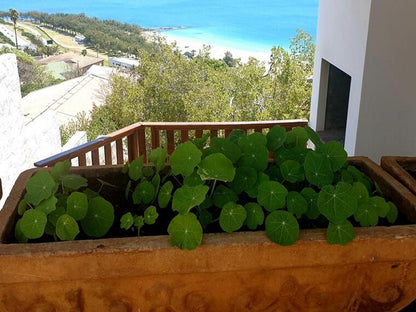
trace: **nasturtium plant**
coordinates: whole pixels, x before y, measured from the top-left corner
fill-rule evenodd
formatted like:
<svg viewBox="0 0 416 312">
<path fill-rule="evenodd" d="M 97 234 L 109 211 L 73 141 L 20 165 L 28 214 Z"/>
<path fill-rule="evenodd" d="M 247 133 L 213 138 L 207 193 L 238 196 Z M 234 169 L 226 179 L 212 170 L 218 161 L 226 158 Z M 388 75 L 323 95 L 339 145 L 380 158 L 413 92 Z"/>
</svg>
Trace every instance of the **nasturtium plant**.
<svg viewBox="0 0 416 312">
<path fill-rule="evenodd" d="M 214 137 L 212 140 L 211 145 L 209 149 L 210 153 L 221 153 L 229 159 L 234 163 L 236 163 L 241 156 L 241 150 L 239 146 L 230 140 L 228 140 L 224 138 L 220 138 Z"/>
<path fill-rule="evenodd" d="M 78 224 L 74 218 L 67 214 L 63 214 L 65 215 L 60 216 L 57 221 L 56 224 L 56 235 L 62 240 L 74 240 L 76 236 L 77 236 L 79 232 L 79 228 Z"/>
<path fill-rule="evenodd" d="M 209 155 L 201 161 L 199 165 L 198 172 L 202 180 L 210 180 L 229 181 L 233 181 L 235 173 L 235 169 L 230 159 L 227 158 L 224 154 L 218 153 L 213 154 Z"/>
<path fill-rule="evenodd" d="M 175 192 L 173 196 L 172 205 L 172 210 L 177 211 L 183 215 L 188 213 L 194 207 L 202 203 L 205 199 L 205 197 L 209 189 L 206 185 L 198 185 L 193 187 L 185 186 L 178 188 Z"/>
<path fill-rule="evenodd" d="M 299 234 L 299 225 L 295 217 L 291 213 L 284 211 L 278 210 L 280 211 L 274 211 L 269 214 L 266 219 L 265 224 L 266 235 L 274 242 L 280 245 L 285 246 L 292 245 L 297 241 Z"/>
<path fill-rule="evenodd" d="M 201 159 L 202 153 L 192 142 L 188 141 L 178 146 L 175 150 L 170 157 L 170 164 L 172 169 L 172 173 L 176 175 L 180 174 L 183 176 L 187 176 L 191 174 L 196 166 L 200 163 Z"/>
<path fill-rule="evenodd" d="M 301 147 L 305 146 L 309 138 L 308 134 L 304 127 L 294 127 L 292 130 L 287 133 L 286 141 L 285 142 L 285 146 L 289 148 L 294 147 Z"/>
<path fill-rule="evenodd" d="M 73 192 L 72 194 L 68 196 L 67 201 L 67 213 L 76 220 L 82 220 L 86 215 L 88 211 L 88 200 L 87 196 L 83 193 L 79 192 Z"/>
<path fill-rule="evenodd" d="M 197 219 L 196 215 L 192 213 L 188 213 L 183 215 L 178 215 L 173 218 L 168 227 L 168 231 L 171 244 L 182 249 L 192 250 L 196 248 L 201 244 L 203 231 L 201 225 Z"/>
<path fill-rule="evenodd" d="M 229 202 L 237 202 L 238 199 L 238 195 L 231 189 L 223 185 L 219 185 L 215 190 L 213 194 L 213 201 L 215 206 L 219 208 L 221 208 L 226 204 Z"/>
<path fill-rule="evenodd" d="M 102 197 L 95 197 L 89 201 L 89 205 L 87 214 L 84 219 L 81 220 L 81 225 L 85 233 L 90 236 L 95 237 L 102 237 L 108 232 L 114 221 L 114 210 L 113 205 Z"/>
<path fill-rule="evenodd" d="M 21 233 L 28 239 L 36 239 L 41 237 L 44 233 L 47 221 L 47 217 L 45 213 L 39 210 L 35 209 L 31 209 L 24 212 L 19 225 Z"/>
<path fill-rule="evenodd" d="M 153 163 L 155 167 L 157 172 L 161 171 L 165 166 L 167 155 L 167 150 L 164 148 L 158 147 L 160 148 L 153 149 L 150 154 L 149 156 L 149 160 Z"/>
<path fill-rule="evenodd" d="M 134 219 L 133 215 L 129 212 L 123 215 L 120 220 L 120 228 L 127 230 L 131 228 L 132 227 L 134 223 Z"/>
<path fill-rule="evenodd" d="M 320 188 L 321 188 L 332 183 L 334 176 L 333 169 L 332 171 L 330 160 L 323 155 L 315 152 L 311 150 L 306 156 L 304 164 L 305 171 L 305 175 L 308 182 Z"/>
<path fill-rule="evenodd" d="M 332 170 L 335 171 L 341 169 L 344 165 L 347 159 L 347 154 L 343 147 L 341 143 L 335 141 L 331 141 L 324 144 L 319 145 L 316 149 L 316 152 L 321 154 L 329 160 L 331 164 Z"/>
<path fill-rule="evenodd" d="M 250 202 L 246 204 L 245 203 L 244 209 L 245 207 L 247 215 L 246 219 L 246 223 L 247 227 L 251 230 L 255 230 L 258 226 L 262 225 L 264 221 L 264 213 L 262 208 L 258 203 Z"/>
<path fill-rule="evenodd" d="M 288 193 L 287 198 L 287 210 L 291 213 L 295 215 L 298 219 L 304 214 L 308 211 L 308 203 L 306 199 L 301 195 L 301 193 L 294 191 L 292 191 Z"/>
<path fill-rule="evenodd" d="M 329 223 L 326 234 L 328 243 L 331 244 L 345 245 L 354 239 L 355 235 L 354 227 L 353 226 L 348 220 L 344 220 L 344 221 L 337 224 Z"/>
<path fill-rule="evenodd" d="M 132 181 L 136 181 L 142 176 L 143 162 L 143 157 L 139 157 L 132 161 L 132 162 L 129 167 L 129 169 L 128 171 L 130 179 L 134 180 Z"/>
<path fill-rule="evenodd" d="M 261 183 L 258 187 L 258 194 L 257 198 L 260 205 L 262 205 L 267 211 L 271 211 L 285 207 L 286 197 L 288 193 L 287 189 L 281 184 L 277 182 L 273 181 L 268 181 Z"/>
<path fill-rule="evenodd" d="M 158 194 L 158 204 L 160 208 L 166 208 L 170 201 L 173 188 L 173 185 L 171 181 L 166 181 L 168 182 L 164 183 L 160 190 Z"/>
<path fill-rule="evenodd" d="M 302 167 L 297 161 L 291 160 L 286 160 L 281 164 L 280 168 L 282 177 L 287 181 L 292 183 L 299 182 L 304 180 L 304 172 Z"/>
<path fill-rule="evenodd" d="M 254 187 L 255 184 L 257 180 L 257 172 L 254 168 L 248 167 L 238 167 L 235 172 L 235 176 L 232 182 L 231 183 L 231 188 L 238 194 L 239 194 L 244 191 L 247 191 Z"/>
<path fill-rule="evenodd" d="M 266 144 L 269 151 L 275 151 L 279 149 L 284 143 L 286 139 L 287 133 L 286 135 L 286 131 L 283 127 L 277 126 L 275 126 L 268 132 L 266 137 L 267 139 L 267 144 Z"/>
<path fill-rule="evenodd" d="M 155 223 L 159 215 L 157 212 L 156 207 L 154 206 L 149 206 L 144 212 L 144 221 L 146 224 L 150 224 L 150 225 Z"/>
<path fill-rule="evenodd" d="M 233 202 L 228 202 L 230 203 L 225 204 L 221 211 L 219 222 L 222 229 L 226 232 L 230 233 L 236 231 L 242 227 L 247 217 L 247 213 L 244 207 L 240 205 Z"/>
<path fill-rule="evenodd" d="M 87 185 L 87 179 L 79 175 L 75 174 L 69 174 L 61 177 L 62 184 L 64 188 L 67 188 L 71 190 L 77 190 L 83 187 L 86 187 Z"/>
<path fill-rule="evenodd" d="M 39 171 L 27 182 L 26 189 L 26 193 L 25 198 L 26 202 L 35 205 L 37 205 L 43 200 L 50 198 L 56 185 L 54 180 L 50 173 L 45 171 Z"/>
</svg>

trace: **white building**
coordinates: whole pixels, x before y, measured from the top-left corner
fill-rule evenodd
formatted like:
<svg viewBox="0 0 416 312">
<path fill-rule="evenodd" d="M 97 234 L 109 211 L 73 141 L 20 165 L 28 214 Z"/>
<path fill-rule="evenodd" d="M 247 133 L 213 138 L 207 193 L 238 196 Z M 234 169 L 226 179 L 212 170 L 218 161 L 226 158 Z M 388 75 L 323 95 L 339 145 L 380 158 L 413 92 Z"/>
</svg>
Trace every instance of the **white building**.
<svg viewBox="0 0 416 312">
<path fill-rule="evenodd" d="M 319 131 L 324 131 L 323 137 L 338 138 L 342 141 L 349 155 L 366 155 L 377 161 L 383 155 L 416 155 L 416 90 L 414 80 L 416 65 L 414 58 L 416 47 L 416 22 L 414 16 L 416 9 L 416 0 L 320 0 L 310 122 L 312 127 Z"/>
<path fill-rule="evenodd" d="M 120 57 L 109 57 L 109 64 L 110 66 L 128 69 L 138 68 L 139 62 L 138 60 Z"/>
</svg>

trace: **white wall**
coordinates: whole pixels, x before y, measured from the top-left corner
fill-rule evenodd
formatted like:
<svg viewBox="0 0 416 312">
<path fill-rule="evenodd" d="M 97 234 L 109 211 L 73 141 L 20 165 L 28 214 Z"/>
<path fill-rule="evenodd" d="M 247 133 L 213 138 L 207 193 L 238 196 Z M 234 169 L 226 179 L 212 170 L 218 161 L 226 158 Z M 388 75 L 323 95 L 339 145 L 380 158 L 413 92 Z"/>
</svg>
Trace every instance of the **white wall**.
<svg viewBox="0 0 416 312">
<path fill-rule="evenodd" d="M 4 54 L 0 56 L 0 145 L 1 149 L 0 156 L 0 178 L 2 179 L 3 197 L 0 201 L 0 207 L 1 209 L 15 181 L 20 173 L 25 170 L 33 167 L 34 162 L 55 154 L 61 152 L 61 144 L 59 128 L 55 113 L 51 112 L 47 112 L 35 121 L 24 125 L 24 120 L 16 58 L 14 54 Z"/>
<path fill-rule="evenodd" d="M 356 145 L 356 154 L 367 155 L 377 160 L 380 155 L 405 155 L 416 156 L 416 21 L 415 17 L 416 9 L 416 0 L 377 0 L 372 2 L 366 56 L 366 60 L 363 83 L 358 131 L 360 138 Z"/>
<path fill-rule="evenodd" d="M 349 155 L 354 155 L 355 151 L 355 136 L 350 134 L 355 134 L 358 123 L 358 116 L 366 48 L 367 37 L 369 21 L 369 14 L 371 6 L 371 0 L 320 0 L 317 33 L 317 37 L 314 72 L 314 80 L 312 94 L 310 122 L 311 127 L 320 131 L 324 129 L 326 96 L 328 73 L 328 66 L 324 66 L 322 73 L 322 59 L 323 59 L 334 65 L 352 77 L 346 130 L 345 147 Z"/>
</svg>

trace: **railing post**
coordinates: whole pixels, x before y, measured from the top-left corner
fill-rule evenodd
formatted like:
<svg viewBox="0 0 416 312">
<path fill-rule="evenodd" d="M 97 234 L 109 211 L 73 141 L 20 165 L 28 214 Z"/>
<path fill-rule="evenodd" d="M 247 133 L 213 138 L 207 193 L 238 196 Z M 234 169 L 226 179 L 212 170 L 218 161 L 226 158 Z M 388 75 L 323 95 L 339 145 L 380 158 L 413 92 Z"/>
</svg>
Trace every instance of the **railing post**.
<svg viewBox="0 0 416 312">
<path fill-rule="evenodd" d="M 128 153 L 128 159 L 130 163 L 139 156 L 138 149 L 138 133 L 136 130 L 135 132 L 127 137 Z"/>
</svg>

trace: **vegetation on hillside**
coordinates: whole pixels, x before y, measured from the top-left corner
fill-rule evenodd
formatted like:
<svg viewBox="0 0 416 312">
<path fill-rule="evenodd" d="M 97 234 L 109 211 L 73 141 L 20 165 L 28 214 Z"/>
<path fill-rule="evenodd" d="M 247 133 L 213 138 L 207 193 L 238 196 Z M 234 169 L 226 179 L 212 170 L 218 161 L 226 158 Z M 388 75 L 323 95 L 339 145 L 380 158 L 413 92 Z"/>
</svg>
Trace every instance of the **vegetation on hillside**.
<svg viewBox="0 0 416 312">
<path fill-rule="evenodd" d="M 272 48 L 269 64 L 265 64 L 252 57 L 247 63 L 241 63 L 228 54 L 222 61 L 210 58 L 209 47 L 206 47 L 195 56 L 185 56 L 173 45 L 168 45 L 161 41 L 151 50 L 142 50 L 138 53 L 140 64 L 136 71 L 129 76 L 118 76 L 113 79 L 111 90 L 106 99 L 106 105 L 94 108 L 89 119 L 81 114 L 77 121 L 61 129 L 65 136 L 69 136 L 77 130 L 87 130 L 89 139 L 94 139 L 97 135 L 109 133 L 138 121 L 229 121 L 307 118 L 309 113 L 312 84 L 306 80 L 312 75 L 313 65 L 314 45 L 311 36 L 300 30 L 292 40 L 289 52 L 281 47 Z"/>
</svg>

